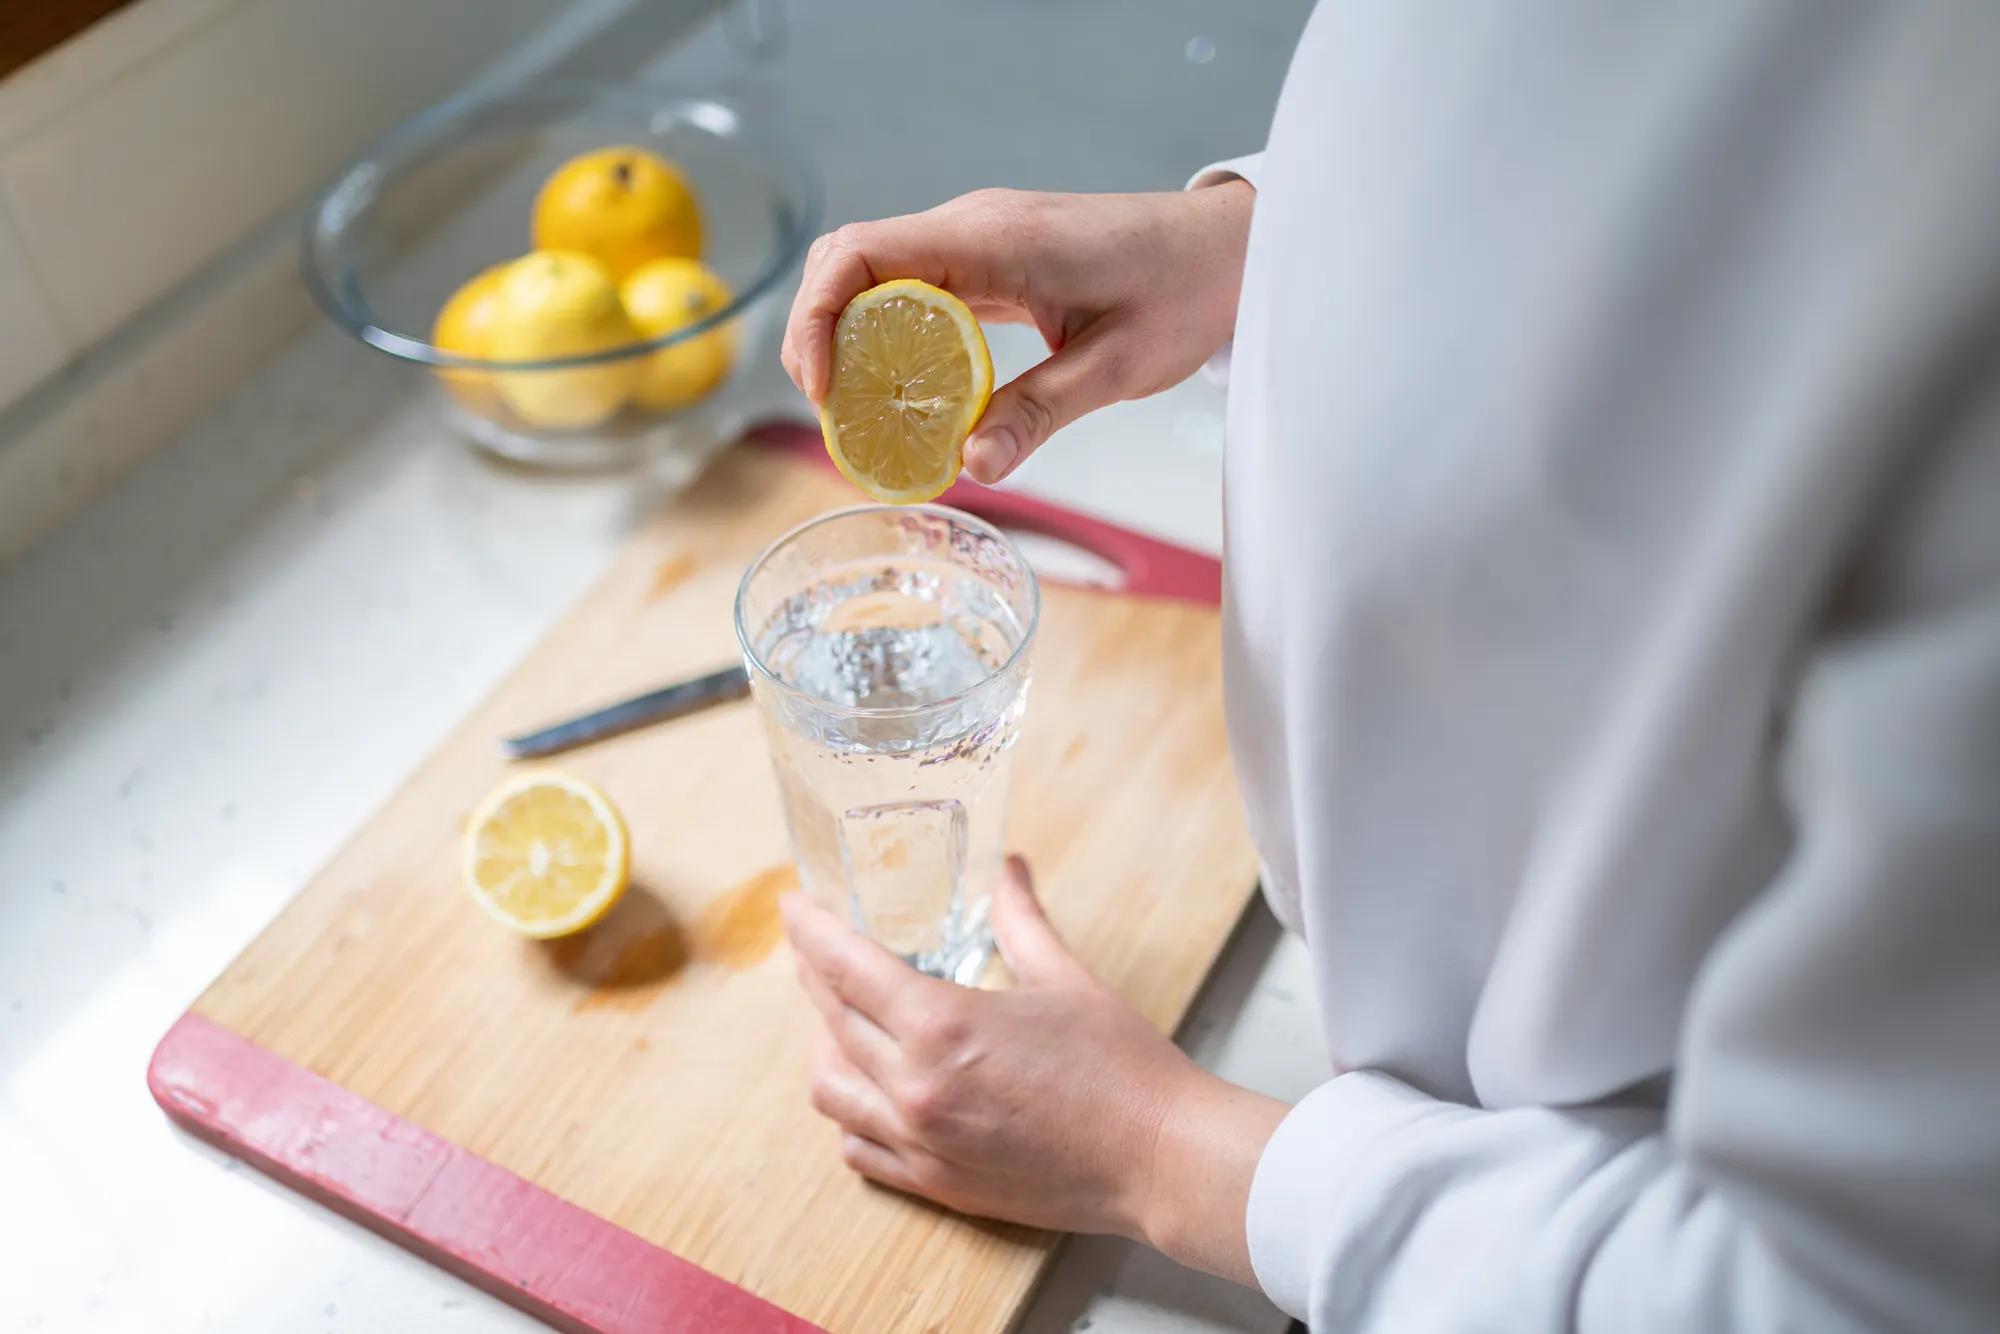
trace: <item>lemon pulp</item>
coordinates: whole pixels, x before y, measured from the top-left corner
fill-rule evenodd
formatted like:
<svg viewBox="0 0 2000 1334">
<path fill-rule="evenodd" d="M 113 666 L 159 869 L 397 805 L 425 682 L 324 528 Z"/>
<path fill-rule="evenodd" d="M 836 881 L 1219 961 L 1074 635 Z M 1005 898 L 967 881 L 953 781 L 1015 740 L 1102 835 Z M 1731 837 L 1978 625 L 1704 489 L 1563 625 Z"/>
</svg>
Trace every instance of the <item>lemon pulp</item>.
<svg viewBox="0 0 2000 1334">
<path fill-rule="evenodd" d="M 992 368 L 982 332 L 968 309 L 948 292 L 913 280 L 898 280 L 863 292 L 850 303 L 836 323 L 830 388 L 822 412 L 822 428 L 830 456 L 849 479 L 879 500 L 902 504 L 931 499 L 950 486 L 961 466 L 963 441 L 984 411 L 991 391 Z"/>
</svg>

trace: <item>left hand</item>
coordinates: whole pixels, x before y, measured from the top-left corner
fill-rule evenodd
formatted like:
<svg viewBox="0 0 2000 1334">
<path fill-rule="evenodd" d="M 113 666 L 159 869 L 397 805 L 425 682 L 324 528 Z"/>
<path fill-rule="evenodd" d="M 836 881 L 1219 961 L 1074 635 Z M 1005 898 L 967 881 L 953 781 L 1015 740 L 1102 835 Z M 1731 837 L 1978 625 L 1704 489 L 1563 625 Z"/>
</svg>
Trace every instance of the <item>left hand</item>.
<svg viewBox="0 0 2000 1334">
<path fill-rule="evenodd" d="M 849 1167 L 876 1181 L 969 1213 L 1054 1229 L 1116 1233 L 1143 1239 L 1148 1229 L 1163 1126 L 1175 1108 L 1206 1084 L 1217 1084 L 1139 1014 L 1101 985 L 1069 951 L 1042 914 L 1023 863 L 1013 858 L 991 901 L 991 920 L 1000 952 L 1019 981 L 1004 992 L 970 989 L 924 976 L 801 894 L 788 895 L 781 907 L 802 983 L 827 1023 L 813 1057 L 812 1105 L 844 1129 L 843 1156 Z"/>
</svg>

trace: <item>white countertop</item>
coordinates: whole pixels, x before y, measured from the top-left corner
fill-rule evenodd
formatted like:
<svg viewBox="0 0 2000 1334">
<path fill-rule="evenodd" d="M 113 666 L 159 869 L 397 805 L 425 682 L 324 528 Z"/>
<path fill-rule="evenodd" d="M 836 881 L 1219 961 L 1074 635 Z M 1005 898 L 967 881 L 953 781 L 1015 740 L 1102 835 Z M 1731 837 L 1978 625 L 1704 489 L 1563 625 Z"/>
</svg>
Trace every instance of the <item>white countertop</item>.
<svg viewBox="0 0 2000 1334">
<path fill-rule="evenodd" d="M 551 478 L 486 464 L 445 435 L 428 383 L 322 327 L 283 354 L 223 406 L 0 578 L 0 1188 L 0 1328 L 60 1331 L 352 1331 L 540 1328 L 514 1311 L 173 1130 L 147 1096 L 143 1074 L 152 1046 L 206 983 L 598 573 L 635 521 L 662 498 L 657 477 Z M 1190 0 L 1151 7 L 1141 30 L 1106 3 L 983 7 L 967 0 L 928 10 L 910 43 L 969 42 L 1011 68 L 1009 49 L 1039 44 L 1060 78 L 1124 97 L 1082 109 L 1093 134 L 1069 134 L 1062 102 L 1024 96 L 1004 135 L 967 114 L 965 152 L 913 161 L 856 151 L 842 127 L 822 119 L 808 142 L 829 176 L 831 220 L 910 208 L 979 182 L 1117 188 L 1177 183 L 1191 168 L 1256 140 L 1304 4 L 1246 16 Z M 1196 382 L 1082 422 L 1024 470 L 1020 485 L 1200 548 L 1219 548 L 1220 394 Z M 1297 1097 L 1326 1070 L 1303 954 L 1258 907 L 1246 922 L 1183 1037 L 1205 1065 L 1280 1096 Z M 1026 1323 L 1027 1330 L 1279 1330 L 1284 1319 L 1260 1297 L 1103 1238 L 1072 1242 Z M 768 75 L 793 107 L 825 105 L 845 90 L 813 82 L 895 4 L 794 13 L 789 55 Z M 790 389 L 771 366 L 734 391 L 747 409 L 790 404 Z M 993 342 L 1003 376 L 1040 353 L 1032 334 L 1000 329 Z M 663 78 L 717 65 L 713 32 L 662 62 Z M 1216 50 L 1205 64 L 1183 55 L 1194 37 Z M 1106 145 L 1129 130 L 1128 150 L 1109 160 Z M 1048 45 L 1059 22 L 1077 45 Z"/>
</svg>

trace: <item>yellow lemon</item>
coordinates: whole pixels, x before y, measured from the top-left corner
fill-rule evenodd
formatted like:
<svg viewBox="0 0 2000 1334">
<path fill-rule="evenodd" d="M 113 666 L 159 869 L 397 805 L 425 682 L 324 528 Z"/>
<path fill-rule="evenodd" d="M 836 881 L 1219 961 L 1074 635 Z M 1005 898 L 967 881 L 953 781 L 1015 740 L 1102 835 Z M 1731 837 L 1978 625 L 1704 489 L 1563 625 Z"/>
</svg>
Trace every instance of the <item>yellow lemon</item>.
<svg viewBox="0 0 2000 1334">
<path fill-rule="evenodd" d="M 527 772 L 504 782 L 486 798 L 470 822 L 464 844 L 464 875 L 470 893 L 486 912 L 518 934 L 545 939 L 571 934 L 596 923 L 616 904 L 629 882 L 629 840 L 623 819 L 607 796 L 586 781 L 551 769 Z"/>
<path fill-rule="evenodd" d="M 541 361 L 583 356 L 630 345 L 640 338 L 619 300 L 614 281 L 601 263 L 581 253 L 551 251 L 532 254 L 509 265 L 499 279 L 496 310 L 489 335 L 490 355 L 500 361 Z M 534 426 L 553 429 L 582 429 L 601 423 L 617 413 L 629 399 L 645 364 L 637 357 L 578 367 L 539 371 L 508 371 L 494 376 L 500 394 L 519 417 Z"/>
<path fill-rule="evenodd" d="M 903 505 L 932 499 L 950 486 L 961 469 L 963 441 L 986 409 L 994 374 L 983 332 L 969 309 L 952 294 L 920 281 L 903 279 L 881 284 L 853 298 L 835 323 L 831 386 L 819 416 L 828 455 L 847 478 L 878 501 Z"/>
<path fill-rule="evenodd" d="M 580 251 L 599 259 L 619 281 L 646 262 L 663 257 L 699 257 L 703 245 L 699 202 L 691 185 L 673 164 L 641 147 L 619 146 L 588 152 L 568 161 L 548 178 L 534 203 L 533 238 L 536 249 Z"/>
<path fill-rule="evenodd" d="M 489 359 L 491 331 L 499 309 L 498 292 L 501 277 L 509 265 L 504 263 L 491 266 L 459 287 L 440 310 L 433 329 L 432 342 L 439 350 L 474 359 Z M 449 393 L 466 409 L 489 419 L 498 416 L 504 407 L 492 376 L 487 372 L 441 369 L 437 373 Z"/>
<path fill-rule="evenodd" d="M 630 318 L 645 338 L 656 338 L 695 323 L 727 307 L 734 297 L 729 287 L 714 273 L 696 260 L 678 257 L 649 261 L 622 282 L 619 293 Z M 739 333 L 734 320 L 652 353 L 634 399 L 639 407 L 660 413 L 685 407 L 704 397 L 726 377 L 734 362 Z"/>
</svg>

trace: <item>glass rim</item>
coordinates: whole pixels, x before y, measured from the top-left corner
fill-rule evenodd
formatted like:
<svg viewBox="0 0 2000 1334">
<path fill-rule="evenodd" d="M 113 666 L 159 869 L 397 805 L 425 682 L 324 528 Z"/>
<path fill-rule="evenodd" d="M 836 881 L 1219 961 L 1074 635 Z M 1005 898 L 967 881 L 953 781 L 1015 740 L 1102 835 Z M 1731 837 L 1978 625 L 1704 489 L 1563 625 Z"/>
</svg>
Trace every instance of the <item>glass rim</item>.
<svg viewBox="0 0 2000 1334">
<path fill-rule="evenodd" d="M 1037 636 L 1042 602 L 1039 577 L 1017 544 L 996 525 L 963 509 L 932 503 L 904 505 L 870 504 L 841 508 L 801 522 L 770 542 L 749 562 L 739 582 L 732 608 L 732 622 L 748 671 L 787 695 L 808 702 L 812 707 L 846 717 L 890 718 L 923 715 L 952 708 L 991 686 L 995 680 L 1010 673 L 1025 657 Z M 818 527 L 863 515 L 925 513 L 965 525 L 997 541 L 1015 560 L 1027 579 L 1029 604 L 1020 639 L 1004 662 L 971 685 L 942 698 L 919 705 L 875 706 L 839 704 L 792 685 L 776 675 L 751 643 L 744 612 L 751 581 L 781 548 Z"/>
</svg>

